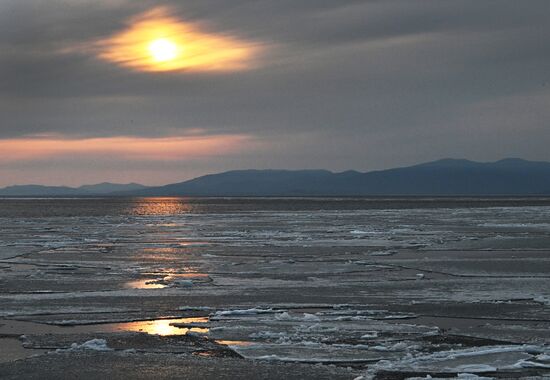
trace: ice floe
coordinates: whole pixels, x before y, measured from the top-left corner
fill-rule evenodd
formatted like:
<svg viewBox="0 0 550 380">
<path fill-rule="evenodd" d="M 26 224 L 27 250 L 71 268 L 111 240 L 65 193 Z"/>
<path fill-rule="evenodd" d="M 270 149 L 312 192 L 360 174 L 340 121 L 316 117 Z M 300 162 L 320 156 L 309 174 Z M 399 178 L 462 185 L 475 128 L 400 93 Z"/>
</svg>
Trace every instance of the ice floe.
<svg viewBox="0 0 550 380">
<path fill-rule="evenodd" d="M 100 351 L 112 351 L 112 348 L 109 348 L 105 339 L 93 339 L 85 342 L 81 344 L 76 343 L 72 343 L 68 350 L 71 351 L 85 350 Z"/>
</svg>

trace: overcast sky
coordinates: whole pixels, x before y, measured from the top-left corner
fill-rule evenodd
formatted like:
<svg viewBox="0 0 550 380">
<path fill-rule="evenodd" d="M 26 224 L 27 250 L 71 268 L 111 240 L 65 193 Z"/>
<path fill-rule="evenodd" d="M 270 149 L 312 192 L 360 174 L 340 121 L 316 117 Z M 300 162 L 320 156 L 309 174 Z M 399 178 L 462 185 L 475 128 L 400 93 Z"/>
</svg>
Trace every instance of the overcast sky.
<svg viewBox="0 0 550 380">
<path fill-rule="evenodd" d="M 251 168 L 322 168 L 337 171 L 352 169 L 362 171 L 408 165 L 446 157 L 490 161 L 508 157 L 550 161 L 550 0 L 185 0 L 175 1 L 97 0 L 0 0 L 0 185 L 35 183 L 73 185 L 105 181 L 162 184 L 225 170 Z M 176 35 L 191 27 L 190 35 L 170 37 L 201 48 L 198 55 L 217 67 L 180 58 L 183 66 L 174 70 L 151 70 L 133 65 L 125 46 L 112 44 L 117 37 L 146 27 L 140 21 L 152 17 L 172 25 Z M 224 61 L 230 48 L 245 52 L 233 62 Z M 123 58 L 106 59 L 108 49 Z"/>
</svg>

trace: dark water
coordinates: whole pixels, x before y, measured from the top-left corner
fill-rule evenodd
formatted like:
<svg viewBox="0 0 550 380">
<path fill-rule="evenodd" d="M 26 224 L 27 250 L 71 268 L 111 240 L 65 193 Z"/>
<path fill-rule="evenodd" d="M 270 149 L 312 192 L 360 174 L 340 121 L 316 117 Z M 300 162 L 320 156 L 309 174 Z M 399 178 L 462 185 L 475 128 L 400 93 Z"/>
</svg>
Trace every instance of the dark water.
<svg viewBox="0 0 550 380">
<path fill-rule="evenodd" d="M 173 215 L 193 213 L 192 214 L 276 211 L 329 211 L 340 210 L 344 211 L 357 210 L 403 209 L 472 208 L 550 206 L 550 197 L 475 198 L 471 197 L 461 198 L 425 198 L 421 197 L 401 198 L 116 198 L 112 198 L 0 198 L 0 217 L 59 217 L 92 216 Z"/>
</svg>

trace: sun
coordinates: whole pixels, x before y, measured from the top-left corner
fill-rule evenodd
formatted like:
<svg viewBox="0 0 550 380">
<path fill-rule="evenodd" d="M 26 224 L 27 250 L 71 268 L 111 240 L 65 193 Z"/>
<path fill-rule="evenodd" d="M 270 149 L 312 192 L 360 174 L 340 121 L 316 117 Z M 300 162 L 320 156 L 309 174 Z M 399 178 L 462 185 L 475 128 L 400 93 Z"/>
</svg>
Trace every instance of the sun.
<svg viewBox="0 0 550 380">
<path fill-rule="evenodd" d="M 171 61 L 177 58 L 178 54 L 178 46 L 173 42 L 167 39 L 162 38 L 151 41 L 148 46 L 149 52 L 154 60 L 158 62 L 162 62 Z"/>
<path fill-rule="evenodd" d="M 173 71 L 189 73 L 215 71 L 224 72 L 251 69 L 257 65 L 261 48 L 257 42 L 243 40 L 226 32 L 220 33 L 214 33 L 206 30 L 202 24 L 186 21 L 175 16 L 172 9 L 165 7 L 157 7 L 128 19 L 126 28 L 104 39 L 95 42 L 98 57 L 121 66 L 144 72 L 168 72 Z"/>
</svg>

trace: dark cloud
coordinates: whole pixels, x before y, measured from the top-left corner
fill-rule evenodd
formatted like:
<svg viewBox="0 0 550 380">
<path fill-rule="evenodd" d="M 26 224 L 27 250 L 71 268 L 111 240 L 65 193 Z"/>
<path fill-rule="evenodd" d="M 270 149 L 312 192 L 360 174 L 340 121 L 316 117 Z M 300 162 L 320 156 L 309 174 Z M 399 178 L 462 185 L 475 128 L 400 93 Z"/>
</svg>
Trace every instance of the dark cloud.
<svg viewBox="0 0 550 380">
<path fill-rule="evenodd" d="M 544 125 L 550 114 L 550 47 L 548 43 L 550 3 L 546 0 L 519 2 L 515 0 L 278 0 L 216 0 L 162 1 L 6 0 L 0 3 L 0 110 L 2 117 L 0 139 L 37 134 L 60 134 L 72 136 L 168 136 L 199 128 L 206 134 L 245 133 L 268 143 L 263 153 L 245 153 L 230 162 L 241 167 L 318 167 L 365 170 L 449 156 L 490 159 L 511 155 L 537 159 L 550 159 L 542 142 L 550 140 L 550 129 Z M 259 68 L 234 73 L 139 73 L 99 60 L 83 46 L 121 30 L 129 18 L 160 4 L 169 6 L 176 17 L 202 25 L 207 30 L 254 41 L 266 47 Z M 227 169 L 226 163 L 214 161 L 195 166 L 208 171 Z"/>
</svg>

